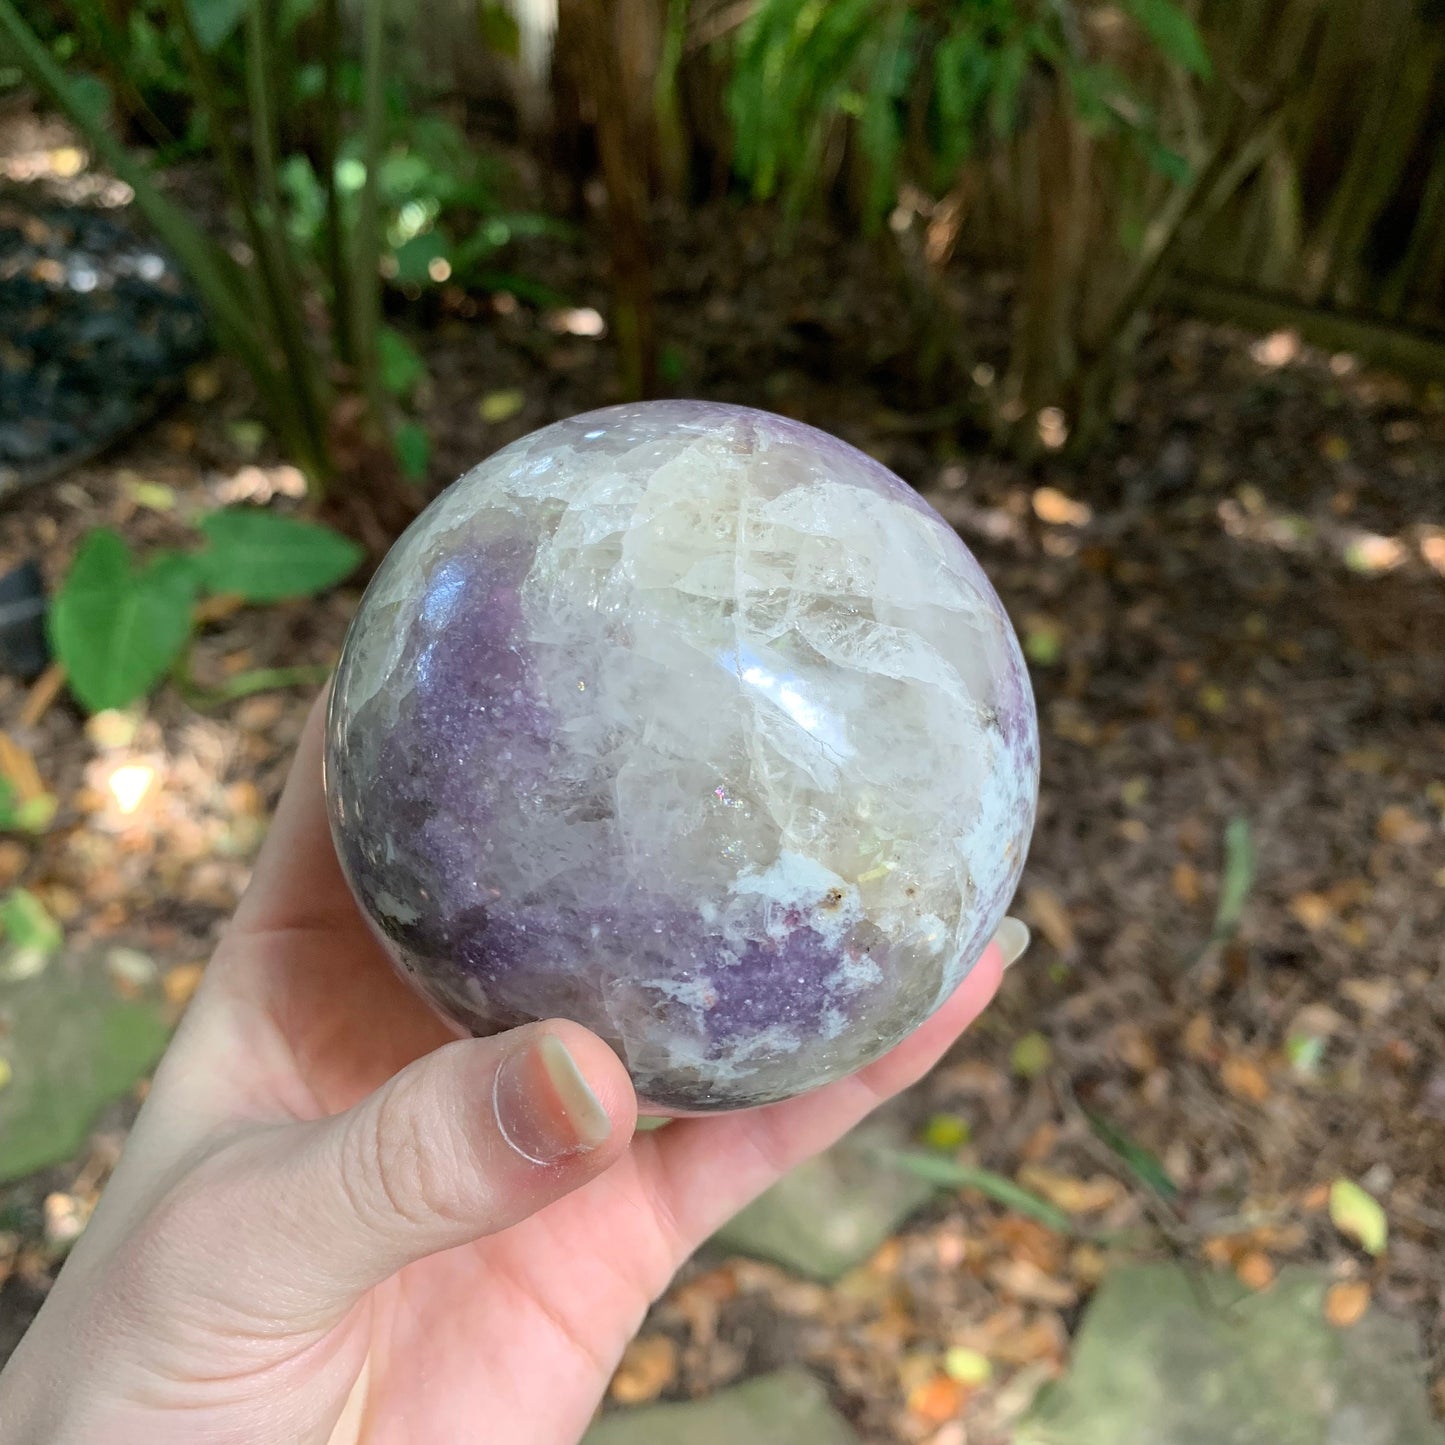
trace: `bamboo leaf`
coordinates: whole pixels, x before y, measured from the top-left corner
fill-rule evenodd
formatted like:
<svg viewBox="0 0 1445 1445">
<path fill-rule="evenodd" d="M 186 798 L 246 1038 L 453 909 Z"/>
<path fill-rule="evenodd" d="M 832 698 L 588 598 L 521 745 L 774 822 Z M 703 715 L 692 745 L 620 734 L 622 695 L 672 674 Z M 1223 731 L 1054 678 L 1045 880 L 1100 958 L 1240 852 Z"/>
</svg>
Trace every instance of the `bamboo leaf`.
<svg viewBox="0 0 1445 1445">
<path fill-rule="evenodd" d="M 1034 1219 L 1059 1233 L 1074 1234 L 1077 1228 L 1068 1214 L 1003 1176 L 989 1170 L 961 1164 L 933 1155 L 899 1151 L 885 1153 L 886 1161 L 940 1188 L 974 1190 L 1018 1213 Z"/>
<path fill-rule="evenodd" d="M 1157 1157 L 1101 1116 L 1085 1109 L 1085 1115 L 1095 1135 L 1150 1189 L 1164 1199 L 1172 1201 L 1178 1198 L 1178 1189 Z"/>
<path fill-rule="evenodd" d="M 1124 7 L 1147 33 L 1164 56 L 1202 79 L 1208 79 L 1212 73 L 1212 65 L 1204 43 L 1189 15 L 1172 0 L 1124 0 Z"/>
<path fill-rule="evenodd" d="M 185 0 L 197 40 L 207 53 L 215 53 L 237 29 L 247 10 L 248 0 Z"/>
<path fill-rule="evenodd" d="M 1219 942 L 1230 937 L 1238 927 L 1255 879 L 1256 860 L 1250 827 L 1247 818 L 1237 817 L 1228 822 L 1224 837 L 1224 866 L 1212 937 Z"/>
</svg>

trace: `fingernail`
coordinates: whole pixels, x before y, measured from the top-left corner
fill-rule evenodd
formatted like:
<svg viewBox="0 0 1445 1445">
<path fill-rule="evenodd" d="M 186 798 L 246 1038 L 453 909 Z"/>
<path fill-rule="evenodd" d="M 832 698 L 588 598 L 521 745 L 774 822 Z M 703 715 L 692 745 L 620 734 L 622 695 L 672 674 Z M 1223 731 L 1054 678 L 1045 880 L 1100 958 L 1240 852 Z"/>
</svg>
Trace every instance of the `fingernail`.
<svg viewBox="0 0 1445 1445">
<path fill-rule="evenodd" d="M 494 1089 L 494 1108 L 497 1125 L 507 1143 L 530 1162 L 546 1165 L 594 1149 L 606 1141 L 611 1133 L 611 1120 L 563 1042 L 555 1035 L 543 1034 L 511 1054 L 498 1069 Z"/>
<path fill-rule="evenodd" d="M 1004 969 L 1011 967 L 1023 954 L 1027 949 L 1031 940 L 1030 930 L 1020 919 L 1010 916 L 1002 921 L 992 940 L 1000 949 L 1002 956 Z"/>
</svg>

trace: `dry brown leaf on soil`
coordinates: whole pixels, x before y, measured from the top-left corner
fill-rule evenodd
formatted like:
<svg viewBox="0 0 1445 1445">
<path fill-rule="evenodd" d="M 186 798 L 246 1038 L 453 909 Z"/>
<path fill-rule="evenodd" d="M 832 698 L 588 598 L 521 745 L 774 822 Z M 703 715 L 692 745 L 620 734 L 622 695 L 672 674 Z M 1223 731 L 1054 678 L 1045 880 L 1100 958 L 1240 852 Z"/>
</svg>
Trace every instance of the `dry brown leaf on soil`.
<svg viewBox="0 0 1445 1445">
<path fill-rule="evenodd" d="M 651 1335 L 637 1338 L 628 1345 L 611 1382 L 610 1394 L 619 1404 L 632 1405 L 647 1403 L 656 1399 L 677 1376 L 678 1352 L 676 1344 L 669 1336 Z"/>
<path fill-rule="evenodd" d="M 1062 955 L 1071 955 L 1076 948 L 1077 939 L 1067 908 L 1053 891 L 1041 886 L 1028 888 L 1025 898 L 1025 908 L 1031 919 L 1049 943 Z"/>
<path fill-rule="evenodd" d="M 1047 1273 L 1057 1273 L 1061 1267 L 1063 1252 L 1062 1241 L 1057 1233 L 1034 1220 L 1015 1215 L 1006 1215 L 996 1220 L 989 1232 L 989 1243 L 997 1251 L 1013 1257 L 1025 1259 Z"/>
<path fill-rule="evenodd" d="M 1250 1250 L 1243 1254 L 1235 1263 L 1235 1274 L 1246 1287 L 1254 1291 L 1261 1291 L 1268 1288 L 1274 1281 L 1276 1274 L 1275 1268 L 1269 1257 L 1260 1250 Z"/>
<path fill-rule="evenodd" d="M 1055 1308 L 1067 1308 L 1078 1302 L 1078 1293 L 1073 1284 L 1048 1273 L 1026 1259 L 1014 1258 L 993 1262 L 988 1271 L 988 1278 L 1006 1293 L 1026 1302 L 1046 1305 Z"/>
<path fill-rule="evenodd" d="M 1382 812 L 1377 822 L 1376 834 L 1383 843 L 1407 846 L 1419 846 L 1429 838 L 1431 831 L 1430 825 L 1403 805 L 1391 805 Z"/>
<path fill-rule="evenodd" d="M 1189 863 L 1181 861 L 1174 866 L 1171 876 L 1171 886 L 1177 898 L 1183 903 L 1190 906 L 1197 905 L 1202 895 L 1200 877 L 1197 869 Z"/>
<path fill-rule="evenodd" d="M 1188 1056 L 1200 1062 L 1213 1063 L 1218 1055 L 1218 1049 L 1215 1041 L 1213 1019 L 1206 1013 L 1201 1012 L 1193 1016 L 1183 1031 L 1181 1040 L 1184 1051 Z"/>
<path fill-rule="evenodd" d="M 1379 1016 L 1389 1012 L 1399 998 L 1399 986 L 1394 980 L 1386 978 L 1350 978 L 1341 983 L 1341 992 L 1367 1014 Z"/>
<path fill-rule="evenodd" d="M 1368 1311 L 1371 1300 L 1371 1289 L 1367 1281 L 1356 1280 L 1340 1282 L 1333 1285 L 1326 1294 L 1324 1312 L 1329 1323 L 1339 1328 L 1347 1328 L 1357 1323 Z"/>
<path fill-rule="evenodd" d="M 167 1001 L 176 1007 L 182 1007 L 188 1002 L 194 993 L 204 973 L 204 964 L 196 962 L 177 966 L 167 971 L 162 980 L 162 985 Z"/>
<path fill-rule="evenodd" d="M 1108 1175 L 1097 1175 L 1084 1179 L 1055 1172 L 1036 1165 L 1025 1165 L 1018 1173 L 1019 1182 L 1026 1188 L 1044 1197 L 1069 1214 L 1089 1214 L 1107 1209 L 1121 1197 L 1122 1189 L 1118 1181 Z"/>
<path fill-rule="evenodd" d="M 1221 1079 L 1227 1091 L 1236 1097 L 1255 1104 L 1262 1104 L 1269 1098 L 1271 1090 L 1267 1075 L 1259 1063 L 1243 1054 L 1235 1054 L 1225 1058 L 1221 1066 Z"/>
<path fill-rule="evenodd" d="M 910 1392 L 907 1399 L 908 1408 L 911 1413 L 930 1426 L 937 1426 L 955 1418 L 961 1412 L 970 1390 L 940 1372 Z"/>
<path fill-rule="evenodd" d="M 1327 926 L 1334 916 L 1334 909 L 1329 899 L 1323 894 L 1316 892 L 1303 892 L 1294 896 L 1289 903 L 1289 909 L 1293 917 L 1311 932 L 1316 932 Z"/>
</svg>

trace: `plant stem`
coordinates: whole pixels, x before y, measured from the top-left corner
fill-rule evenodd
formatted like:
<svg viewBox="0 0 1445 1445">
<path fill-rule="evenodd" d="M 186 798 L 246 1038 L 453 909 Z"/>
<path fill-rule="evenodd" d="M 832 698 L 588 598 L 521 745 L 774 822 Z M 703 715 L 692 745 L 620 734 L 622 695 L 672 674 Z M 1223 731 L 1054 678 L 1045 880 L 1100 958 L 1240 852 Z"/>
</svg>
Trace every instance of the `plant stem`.
<svg viewBox="0 0 1445 1445">
<path fill-rule="evenodd" d="M 319 686 L 330 676 L 331 668 L 323 663 L 247 670 L 213 688 L 196 683 L 189 675 L 175 678 L 193 705 L 205 707 L 221 705 L 260 692 L 298 686 Z"/>
<path fill-rule="evenodd" d="M 244 171 L 229 127 L 227 109 L 215 71 L 196 34 L 186 0 L 166 0 L 167 13 L 177 32 L 195 89 L 196 102 L 205 114 L 209 133 L 233 202 L 237 207 L 257 264 L 259 299 L 271 336 L 283 342 L 283 352 L 295 370 L 283 338 L 288 334 L 287 309 L 294 304 L 295 289 L 277 269 L 275 254 L 252 201 L 252 186 Z M 287 386 L 273 367 L 269 384 L 258 383 L 267 399 L 267 409 L 284 445 L 301 460 L 308 473 L 321 468 L 325 455 L 315 456 L 314 432 L 293 387 Z"/>
<path fill-rule="evenodd" d="M 360 197 L 359 217 L 353 246 L 352 339 L 366 394 L 378 419 L 384 417 L 384 401 L 381 396 L 377 369 L 376 340 L 381 308 L 380 261 L 381 248 L 378 176 L 384 142 L 385 114 L 384 55 L 386 0 L 362 0 L 362 40 L 363 106 L 362 127 L 364 182 Z"/>
<path fill-rule="evenodd" d="M 270 59 L 265 25 L 265 0 L 250 0 L 246 16 L 246 78 L 254 167 L 267 224 L 260 229 L 261 254 L 268 257 L 274 292 L 277 337 L 299 390 L 299 411 L 308 439 L 309 467 L 313 480 L 324 486 L 330 471 L 326 438 L 327 419 L 314 357 L 308 345 L 300 306 L 301 284 L 287 247 L 276 167 L 276 141 L 269 81 Z"/>
<path fill-rule="evenodd" d="M 337 358 L 346 366 L 354 366 L 357 360 L 353 330 L 352 305 L 345 250 L 345 241 L 336 172 L 340 148 L 340 105 L 337 87 L 338 69 L 342 42 L 339 0 L 323 0 L 322 25 L 322 44 L 324 72 L 321 131 L 321 177 L 326 203 L 326 260 L 332 292 L 332 318 Z"/>
</svg>

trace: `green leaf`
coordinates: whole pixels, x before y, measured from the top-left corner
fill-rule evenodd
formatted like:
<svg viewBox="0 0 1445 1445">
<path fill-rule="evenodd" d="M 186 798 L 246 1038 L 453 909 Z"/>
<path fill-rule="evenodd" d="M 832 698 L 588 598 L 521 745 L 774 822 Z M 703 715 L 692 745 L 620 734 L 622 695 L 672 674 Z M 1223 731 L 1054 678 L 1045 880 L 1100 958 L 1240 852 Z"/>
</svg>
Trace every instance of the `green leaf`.
<svg viewBox="0 0 1445 1445">
<path fill-rule="evenodd" d="M 1043 1033 L 1031 1032 L 1018 1040 L 1011 1049 L 1010 1062 L 1013 1073 L 1025 1079 L 1033 1079 L 1045 1072 L 1050 1067 L 1053 1058 L 1051 1045 Z"/>
<path fill-rule="evenodd" d="M 486 48 L 515 60 L 520 50 L 520 34 L 517 20 L 505 5 L 480 0 L 477 9 L 478 30 L 482 43 Z"/>
<path fill-rule="evenodd" d="M 17 886 L 0 898 L 0 935 L 15 949 L 39 952 L 43 957 L 57 952 L 63 940 L 63 930 L 36 895 Z"/>
<path fill-rule="evenodd" d="M 972 1131 L 967 1120 L 955 1114 L 947 1113 L 935 1113 L 928 1121 L 922 1135 L 923 1142 L 930 1148 L 944 1152 L 952 1152 L 968 1142 Z"/>
<path fill-rule="evenodd" d="M 1164 1199 L 1172 1201 L 1178 1197 L 1178 1189 L 1157 1157 L 1101 1116 L 1085 1109 L 1085 1115 L 1095 1135 L 1150 1189 Z"/>
<path fill-rule="evenodd" d="M 261 509 L 242 506 L 220 510 L 201 519 L 199 525 L 209 544 L 195 559 L 206 589 L 215 594 L 236 594 L 250 602 L 269 602 L 317 594 L 345 579 L 362 560 L 363 548 L 330 528 Z"/>
<path fill-rule="evenodd" d="M 519 389 L 506 389 L 485 394 L 478 406 L 478 414 L 485 423 L 494 424 L 511 419 L 523 409 L 526 401 L 525 392 Z"/>
<path fill-rule="evenodd" d="M 185 0 L 199 44 L 206 52 L 212 53 L 219 49 L 237 28 L 246 12 L 250 0 Z"/>
<path fill-rule="evenodd" d="M 1018 1213 L 1034 1219 L 1059 1233 L 1070 1235 L 1077 1233 L 1076 1227 L 1068 1214 L 1003 1176 L 988 1170 L 960 1164 L 939 1156 L 906 1152 L 889 1152 L 884 1157 L 891 1163 L 938 1187 L 954 1189 L 972 1189 Z"/>
<path fill-rule="evenodd" d="M 1237 817 L 1228 822 L 1224 837 L 1224 867 L 1212 936 L 1216 942 L 1230 938 L 1237 928 L 1254 883 L 1256 863 L 1250 827 L 1247 818 Z"/>
<path fill-rule="evenodd" d="M 160 553 L 137 572 L 123 539 L 106 528 L 87 533 L 50 612 L 48 624 L 53 648 L 66 669 L 70 688 L 82 704 L 91 712 L 126 706 L 148 692 L 168 671 L 186 645 L 192 630 L 191 612 L 198 580 L 191 560 L 177 553 Z"/>
<path fill-rule="evenodd" d="M 401 284 L 426 285 L 432 282 L 430 268 L 433 262 L 447 260 L 451 247 L 448 238 L 437 230 L 430 230 L 409 239 L 394 251 L 393 256 L 396 266 L 395 281 Z"/>
<path fill-rule="evenodd" d="M 1188 14 L 1172 0 L 1124 0 L 1124 7 L 1148 34 L 1163 55 L 1203 79 L 1208 79 L 1212 72 L 1212 65 L 1202 38 Z"/>
<path fill-rule="evenodd" d="M 423 481 L 427 474 L 430 457 L 430 442 L 426 429 L 417 422 L 409 421 L 397 426 L 394 437 L 394 448 L 403 473 L 410 481 Z"/>
<path fill-rule="evenodd" d="M 381 327 L 377 337 L 378 361 L 381 384 L 388 393 L 401 397 L 407 397 L 426 373 L 426 366 L 420 355 L 398 331 L 389 327 Z"/>
<path fill-rule="evenodd" d="M 1384 1209 L 1374 1197 L 1352 1180 L 1340 1177 L 1331 1184 L 1329 1199 L 1330 1218 L 1340 1232 L 1359 1243 L 1367 1253 L 1377 1256 L 1384 1252 L 1388 1241 L 1388 1223 Z"/>
</svg>

